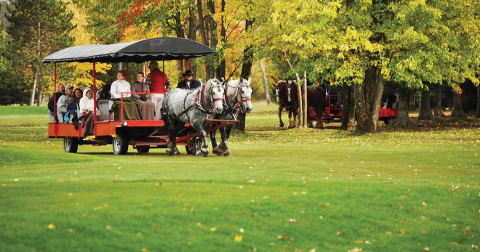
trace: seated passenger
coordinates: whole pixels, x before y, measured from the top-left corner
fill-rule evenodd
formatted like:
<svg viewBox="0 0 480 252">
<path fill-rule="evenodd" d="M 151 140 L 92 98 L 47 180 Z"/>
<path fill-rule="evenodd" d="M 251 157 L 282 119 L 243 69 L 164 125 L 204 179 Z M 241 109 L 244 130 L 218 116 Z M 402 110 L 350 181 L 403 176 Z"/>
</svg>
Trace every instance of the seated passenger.
<svg viewBox="0 0 480 252">
<path fill-rule="evenodd" d="M 97 92 L 97 100 L 109 100 L 111 99 L 110 88 L 111 90 L 111 86 L 110 84 L 106 84 L 101 90 Z"/>
<path fill-rule="evenodd" d="M 75 88 L 74 94 L 70 100 L 69 104 L 67 106 L 67 111 L 68 117 L 66 116 L 65 115 L 64 122 L 72 122 L 78 120 L 78 111 L 80 99 L 81 99 L 83 95 L 81 89 L 77 88 L 76 90 Z"/>
<path fill-rule="evenodd" d="M 94 119 L 93 115 L 94 111 L 94 104 L 93 93 L 91 89 L 87 88 L 85 88 L 83 92 L 83 96 L 80 100 L 79 106 L 80 112 L 80 117 L 79 119 L 82 124 L 84 131 L 84 136 L 93 135 L 94 133 L 93 129 L 94 125 Z M 100 114 L 100 111 L 97 108 L 96 112 L 97 118 Z"/>
<path fill-rule="evenodd" d="M 132 97 L 135 102 L 137 106 L 138 111 L 140 115 L 143 120 L 154 120 L 155 104 L 150 101 L 150 94 L 132 94 Z M 143 82 L 144 78 L 144 74 L 140 71 L 137 75 L 137 81 L 133 82 L 131 88 L 131 92 L 142 92 L 149 93 L 150 91 L 148 86 Z"/>
<path fill-rule="evenodd" d="M 123 120 L 141 120 L 139 115 L 135 104 L 131 97 L 131 90 L 130 85 L 125 79 L 126 75 L 124 71 L 117 71 L 117 80 L 112 83 L 111 88 L 111 94 L 114 105 L 111 107 L 114 112 L 114 117 L 117 122 L 121 118 L 120 114 L 121 104 L 121 97 L 123 97 Z"/>
<path fill-rule="evenodd" d="M 55 121 L 58 122 L 58 118 L 55 116 L 54 115 L 54 104 L 58 104 L 58 100 L 61 99 L 59 98 L 65 94 L 65 86 L 62 84 L 61 83 L 58 87 L 58 92 L 54 93 L 50 99 L 49 98 L 48 106 L 50 121 L 53 122 Z"/>
<path fill-rule="evenodd" d="M 60 123 L 63 123 L 64 121 L 64 115 L 67 113 L 68 109 L 68 105 L 72 97 L 71 95 L 72 95 L 73 86 L 67 85 L 65 90 L 65 94 L 60 97 L 57 103 L 57 117 Z"/>
<path fill-rule="evenodd" d="M 186 70 L 184 74 L 184 80 L 178 83 L 177 88 L 186 89 L 190 90 L 201 86 L 200 82 L 197 81 L 193 79 L 194 74 L 193 73 L 191 70 Z"/>
</svg>

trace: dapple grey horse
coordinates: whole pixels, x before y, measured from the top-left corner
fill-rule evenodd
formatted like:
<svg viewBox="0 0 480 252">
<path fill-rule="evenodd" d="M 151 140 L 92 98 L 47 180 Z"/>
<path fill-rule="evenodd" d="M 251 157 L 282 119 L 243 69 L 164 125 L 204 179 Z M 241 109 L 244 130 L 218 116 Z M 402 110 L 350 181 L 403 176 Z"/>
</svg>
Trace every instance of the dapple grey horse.
<svg viewBox="0 0 480 252">
<path fill-rule="evenodd" d="M 233 80 L 228 82 L 225 86 L 224 109 L 221 115 L 217 115 L 217 119 L 235 120 L 239 110 L 249 113 L 253 109 L 252 100 L 251 102 L 252 89 L 250 85 L 251 81 L 250 76 L 247 80 L 241 77 L 239 80 Z M 220 128 L 221 137 L 222 143 L 217 147 L 216 136 L 216 130 L 211 132 L 210 135 L 211 140 L 214 154 L 227 156 L 231 156 L 231 153 L 228 148 L 227 143 L 233 124 L 229 124 L 226 128 Z"/>
<path fill-rule="evenodd" d="M 188 122 L 200 135 L 199 145 L 203 144 L 201 147 L 196 145 L 196 156 L 208 156 L 207 134 L 204 127 L 209 123 L 205 121 L 209 118 L 214 118 L 216 114 L 222 113 L 223 109 L 223 100 L 224 92 L 223 83 L 217 79 L 210 79 L 205 84 L 198 88 L 193 90 L 178 89 L 174 89 L 167 94 L 163 102 L 163 109 L 166 116 L 166 120 L 169 130 L 170 144 L 167 150 L 167 155 L 180 155 L 176 145 L 176 130 L 180 122 Z"/>
</svg>

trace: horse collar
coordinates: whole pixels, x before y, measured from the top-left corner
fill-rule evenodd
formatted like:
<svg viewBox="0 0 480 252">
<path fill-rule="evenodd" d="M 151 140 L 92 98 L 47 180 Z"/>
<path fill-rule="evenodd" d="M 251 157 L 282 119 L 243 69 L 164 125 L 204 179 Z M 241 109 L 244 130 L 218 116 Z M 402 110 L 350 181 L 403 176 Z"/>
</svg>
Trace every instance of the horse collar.
<svg viewBox="0 0 480 252">
<path fill-rule="evenodd" d="M 204 92 L 206 87 L 206 85 L 203 85 L 201 92 L 202 103 L 202 107 L 205 108 L 205 96 Z"/>
</svg>

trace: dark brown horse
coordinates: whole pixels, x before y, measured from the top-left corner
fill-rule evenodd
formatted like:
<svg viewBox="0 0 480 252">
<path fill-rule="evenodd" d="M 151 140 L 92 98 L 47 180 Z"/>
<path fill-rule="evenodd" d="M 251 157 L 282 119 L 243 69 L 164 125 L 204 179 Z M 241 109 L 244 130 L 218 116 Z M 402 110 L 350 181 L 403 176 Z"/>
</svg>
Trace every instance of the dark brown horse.
<svg viewBox="0 0 480 252">
<path fill-rule="evenodd" d="M 326 96 L 325 90 L 320 86 L 315 87 L 307 87 L 307 103 L 308 107 L 313 109 L 316 115 L 314 118 L 308 117 L 308 126 L 313 127 L 312 121 L 315 120 L 317 121 L 316 128 L 323 128 L 322 115 L 325 110 Z M 293 103 L 298 104 L 298 86 L 294 82 L 288 84 L 288 101 Z M 302 90 L 303 90 L 304 86 L 301 86 Z"/>
<path fill-rule="evenodd" d="M 287 109 L 285 110 L 288 111 L 289 123 L 288 128 L 292 128 L 295 127 L 296 118 L 297 114 L 297 107 L 293 102 L 289 102 L 288 99 L 288 85 L 286 81 L 282 80 L 278 81 L 276 85 L 274 85 L 276 96 L 276 98 L 278 106 L 279 126 L 283 128 L 284 124 L 281 118 L 281 116 L 283 109 Z M 292 121 L 292 117 L 293 115 L 293 119 Z"/>
</svg>

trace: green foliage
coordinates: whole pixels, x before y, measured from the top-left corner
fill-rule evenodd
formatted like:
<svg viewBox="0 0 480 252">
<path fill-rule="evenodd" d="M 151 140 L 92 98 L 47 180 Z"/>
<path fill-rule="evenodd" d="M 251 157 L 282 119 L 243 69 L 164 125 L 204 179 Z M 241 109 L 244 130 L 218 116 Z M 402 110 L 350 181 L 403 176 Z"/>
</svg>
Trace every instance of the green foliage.
<svg viewBox="0 0 480 252">
<path fill-rule="evenodd" d="M 26 102 L 28 99 L 28 94 L 25 92 L 23 83 L 19 82 L 23 79 L 17 77 L 15 73 L 12 70 L 14 66 L 10 58 L 12 52 L 9 51 L 13 43 L 11 38 L 3 31 L 3 27 L 0 26 L 0 88 L 0 105 L 6 105 L 8 104 Z"/>
<path fill-rule="evenodd" d="M 273 1 L 270 17 L 258 31 L 267 38 L 261 41 L 272 51 L 282 54 L 286 53 L 295 62 L 307 62 L 301 67 L 297 67 L 292 71 L 303 72 L 301 68 L 309 70 L 309 75 L 315 78 L 334 79 L 337 84 L 363 83 L 365 70 L 370 66 L 380 66 L 385 79 L 401 83 L 410 88 L 423 88 L 422 82 L 426 82 L 439 84 L 443 81 L 450 83 L 461 83 L 467 78 L 477 81 L 478 65 L 478 54 L 470 52 L 479 50 L 478 35 L 479 26 L 478 15 L 479 5 L 478 1 L 463 0 L 449 1 L 391 1 L 386 4 L 378 1 L 297 1 Z"/>
<path fill-rule="evenodd" d="M 10 24 L 7 28 L 8 35 L 11 42 L 7 44 L 7 48 L 2 52 L 2 57 L 9 60 L 10 64 L 0 64 L 9 70 L 2 74 L 2 85 L 10 89 L 9 98 L 8 103 L 17 103 L 23 100 L 19 97 L 31 92 L 31 84 L 34 77 L 34 73 L 42 67 L 44 76 L 53 76 L 53 64 L 45 65 L 41 65 L 41 61 L 43 57 L 58 50 L 69 46 L 73 44 L 73 39 L 69 33 L 74 27 L 71 23 L 73 15 L 66 11 L 65 2 L 54 0 L 45 0 L 37 1 L 31 0 L 19 1 L 15 0 L 9 2 L 7 18 Z M 41 82 L 47 84 L 43 87 L 46 88 L 51 84 L 51 79 L 39 77 Z M 37 49 L 40 42 L 40 51 Z"/>
</svg>

